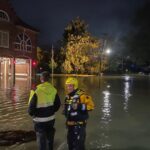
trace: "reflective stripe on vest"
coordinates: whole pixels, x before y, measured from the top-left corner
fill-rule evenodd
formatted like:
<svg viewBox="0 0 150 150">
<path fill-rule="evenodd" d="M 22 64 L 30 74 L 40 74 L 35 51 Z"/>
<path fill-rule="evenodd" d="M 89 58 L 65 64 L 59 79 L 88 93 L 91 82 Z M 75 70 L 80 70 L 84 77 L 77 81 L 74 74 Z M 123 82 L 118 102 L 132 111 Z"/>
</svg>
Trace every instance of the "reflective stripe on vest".
<svg viewBox="0 0 150 150">
<path fill-rule="evenodd" d="M 33 121 L 38 122 L 45 122 L 50 121 L 54 119 L 55 119 L 55 115 L 53 115 L 49 117 L 44 117 L 40 118 L 42 117 L 37 117 L 33 118 Z"/>
</svg>

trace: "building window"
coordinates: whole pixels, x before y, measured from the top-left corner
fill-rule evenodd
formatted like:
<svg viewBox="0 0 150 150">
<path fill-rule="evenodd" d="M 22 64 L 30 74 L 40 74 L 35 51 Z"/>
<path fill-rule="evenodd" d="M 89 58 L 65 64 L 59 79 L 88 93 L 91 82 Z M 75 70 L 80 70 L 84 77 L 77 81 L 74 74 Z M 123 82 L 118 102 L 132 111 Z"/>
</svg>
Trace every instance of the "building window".
<svg viewBox="0 0 150 150">
<path fill-rule="evenodd" d="M 32 44 L 30 38 L 24 33 L 20 33 L 22 34 L 18 34 L 16 38 L 15 45 L 15 50 L 19 51 L 23 51 L 30 52 L 32 51 Z"/>
<path fill-rule="evenodd" d="M 7 21 L 8 22 L 9 21 L 9 17 L 7 13 L 5 11 L 1 10 L 0 11 L 0 21 Z"/>
<path fill-rule="evenodd" d="M 4 31 L 0 31 L 0 47 L 9 48 L 9 32 Z"/>
</svg>

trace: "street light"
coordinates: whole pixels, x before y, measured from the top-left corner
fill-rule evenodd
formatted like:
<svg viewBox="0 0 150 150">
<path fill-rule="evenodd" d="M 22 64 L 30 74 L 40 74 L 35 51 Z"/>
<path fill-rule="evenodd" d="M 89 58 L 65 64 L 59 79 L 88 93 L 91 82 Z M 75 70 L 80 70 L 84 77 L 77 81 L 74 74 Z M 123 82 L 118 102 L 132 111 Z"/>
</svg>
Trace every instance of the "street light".
<svg viewBox="0 0 150 150">
<path fill-rule="evenodd" d="M 100 54 L 99 65 L 100 69 L 99 67 L 99 75 L 102 76 L 102 67 L 103 55 L 106 54 L 104 55 L 109 55 L 111 53 L 111 49 L 109 48 L 105 50 L 104 51 L 104 47 Z"/>
<path fill-rule="evenodd" d="M 110 54 L 111 52 L 112 51 L 108 48 L 106 51 L 106 54 Z"/>
</svg>

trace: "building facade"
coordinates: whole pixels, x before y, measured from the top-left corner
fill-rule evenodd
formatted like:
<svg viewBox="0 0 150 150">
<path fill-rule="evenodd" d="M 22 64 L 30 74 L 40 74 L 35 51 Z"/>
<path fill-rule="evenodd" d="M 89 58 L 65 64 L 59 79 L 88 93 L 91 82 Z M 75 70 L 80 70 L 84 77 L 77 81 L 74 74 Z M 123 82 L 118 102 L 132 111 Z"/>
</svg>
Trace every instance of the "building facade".
<svg viewBox="0 0 150 150">
<path fill-rule="evenodd" d="M 36 50 L 37 48 L 37 39 L 38 31 L 25 23 L 17 16 L 10 3 L 9 0 L 0 0 L 0 75 L 4 77 L 11 76 L 15 77 L 16 76 L 31 77 L 35 75 L 36 66 L 37 54 Z"/>
</svg>

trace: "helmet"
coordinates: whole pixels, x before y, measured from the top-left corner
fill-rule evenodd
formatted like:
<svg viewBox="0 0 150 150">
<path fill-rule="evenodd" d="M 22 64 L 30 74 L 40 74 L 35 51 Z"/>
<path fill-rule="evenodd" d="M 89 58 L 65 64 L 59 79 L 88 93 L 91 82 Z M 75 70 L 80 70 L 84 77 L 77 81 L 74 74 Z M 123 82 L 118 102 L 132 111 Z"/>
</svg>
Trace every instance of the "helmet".
<svg viewBox="0 0 150 150">
<path fill-rule="evenodd" d="M 66 80 L 65 84 L 70 84 L 74 85 L 74 89 L 77 89 L 78 87 L 78 80 L 76 78 L 72 77 L 68 77 Z"/>
</svg>

